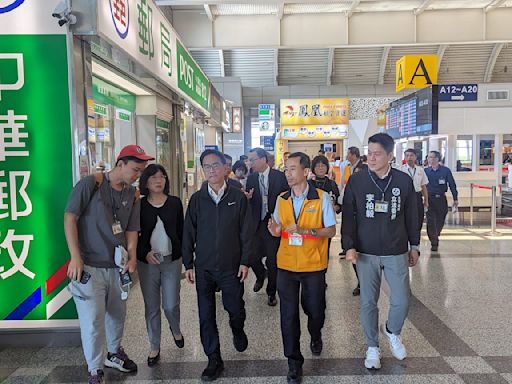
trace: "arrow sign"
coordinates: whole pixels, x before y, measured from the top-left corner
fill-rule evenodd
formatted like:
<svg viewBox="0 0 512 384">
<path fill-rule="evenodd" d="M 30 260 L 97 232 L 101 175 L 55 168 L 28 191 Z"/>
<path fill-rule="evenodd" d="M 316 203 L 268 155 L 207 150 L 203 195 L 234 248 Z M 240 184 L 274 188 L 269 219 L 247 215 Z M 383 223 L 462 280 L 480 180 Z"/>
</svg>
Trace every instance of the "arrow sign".
<svg viewBox="0 0 512 384">
<path fill-rule="evenodd" d="M 455 96 L 451 96 L 451 100 L 456 100 L 463 101 L 465 97 L 463 96 L 465 95 L 459 95 Z"/>
</svg>

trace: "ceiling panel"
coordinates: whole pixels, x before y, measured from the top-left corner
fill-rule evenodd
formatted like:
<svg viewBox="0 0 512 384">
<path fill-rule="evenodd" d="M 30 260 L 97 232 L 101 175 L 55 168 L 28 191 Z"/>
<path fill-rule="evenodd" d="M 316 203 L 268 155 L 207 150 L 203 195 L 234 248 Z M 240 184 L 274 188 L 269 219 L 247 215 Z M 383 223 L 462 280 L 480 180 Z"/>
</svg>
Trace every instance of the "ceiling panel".
<svg viewBox="0 0 512 384">
<path fill-rule="evenodd" d="M 433 0 L 426 9 L 455 9 L 476 8 L 482 8 L 488 5 L 492 0 Z"/>
<path fill-rule="evenodd" d="M 323 49 L 283 49 L 279 50 L 278 63 L 278 70 L 279 74 L 278 81 L 279 85 L 325 85 L 327 80 L 329 48 Z"/>
<path fill-rule="evenodd" d="M 323 13 L 340 13 L 349 10 L 353 1 L 349 0 L 350 1 L 342 1 L 334 3 L 314 4 L 285 4 L 284 9 L 284 14 L 300 14 Z"/>
<path fill-rule="evenodd" d="M 253 15 L 277 15 L 278 11 L 278 6 L 274 4 L 217 4 L 211 6 L 213 16 Z"/>
<path fill-rule="evenodd" d="M 359 84 L 364 85 L 377 84 L 378 80 L 381 59 L 384 47 L 358 47 L 356 48 L 341 48 L 335 49 L 332 78 L 332 84 Z"/>
<path fill-rule="evenodd" d="M 198 64 L 208 77 L 218 77 L 222 76 L 220 60 L 220 51 L 211 49 L 209 50 L 191 50 L 190 52 L 193 57 Z"/>
<path fill-rule="evenodd" d="M 233 50 L 224 50 L 225 75 L 228 76 L 240 77 L 243 86 L 271 86 L 275 85 L 275 80 L 276 74 L 274 73 L 276 49 L 233 49 Z"/>
<path fill-rule="evenodd" d="M 496 61 L 493 71 L 492 78 L 492 82 L 512 82 L 512 43 L 507 46 L 503 47 Z"/>
<path fill-rule="evenodd" d="M 417 8 L 419 8 L 422 3 L 422 0 L 379 0 L 375 1 L 362 1 L 355 9 L 355 11 L 362 12 L 374 12 L 397 11 L 412 11 Z"/>
<path fill-rule="evenodd" d="M 385 71 L 384 76 L 384 84 L 395 84 L 396 80 L 395 76 L 396 72 L 396 61 L 400 59 L 402 56 L 407 55 L 435 54 L 436 54 L 438 50 L 438 46 L 434 45 L 429 45 L 427 46 L 408 46 L 392 47 L 389 53 Z"/>
<path fill-rule="evenodd" d="M 493 44 L 484 44 L 462 45 L 450 45 L 446 50 L 439 70 L 438 83 L 472 83 L 483 82 L 487 65 L 494 46 Z"/>
</svg>

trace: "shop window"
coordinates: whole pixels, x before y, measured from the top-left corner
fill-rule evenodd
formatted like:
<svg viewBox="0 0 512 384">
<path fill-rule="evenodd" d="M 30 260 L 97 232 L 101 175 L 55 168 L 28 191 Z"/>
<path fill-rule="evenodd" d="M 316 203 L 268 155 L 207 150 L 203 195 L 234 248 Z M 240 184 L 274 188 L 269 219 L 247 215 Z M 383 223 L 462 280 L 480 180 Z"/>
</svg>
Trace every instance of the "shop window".
<svg viewBox="0 0 512 384">
<path fill-rule="evenodd" d="M 494 140 L 480 140 L 480 147 L 479 164 L 482 165 L 493 165 L 494 163 L 494 158 L 493 160 L 494 152 Z"/>
<path fill-rule="evenodd" d="M 458 139 L 456 143 L 456 158 L 458 166 L 457 168 L 461 167 L 466 168 L 472 168 L 472 165 L 473 143 L 472 139 L 468 140 L 463 140 L 465 139 L 460 140 Z M 458 171 L 461 169 L 457 169 Z"/>
<path fill-rule="evenodd" d="M 156 118 L 156 162 L 164 167 L 170 175 L 171 164 L 170 141 L 169 134 L 170 136 L 169 127 L 170 123 L 166 121 Z"/>
</svg>

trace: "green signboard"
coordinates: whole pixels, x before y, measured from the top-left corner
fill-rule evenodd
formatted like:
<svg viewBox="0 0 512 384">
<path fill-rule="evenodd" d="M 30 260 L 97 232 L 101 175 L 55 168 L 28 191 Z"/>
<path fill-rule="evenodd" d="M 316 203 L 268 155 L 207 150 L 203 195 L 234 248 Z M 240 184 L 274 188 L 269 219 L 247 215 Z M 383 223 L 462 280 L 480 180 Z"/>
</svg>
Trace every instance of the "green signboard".
<svg viewBox="0 0 512 384">
<path fill-rule="evenodd" d="M 26 320 L 77 319 L 74 305 L 66 288 L 67 282 L 66 273 L 69 256 L 63 229 L 63 213 L 72 185 L 72 152 L 66 35 L 38 34 L 15 35 L 0 35 L 0 320 Z"/>
<path fill-rule="evenodd" d="M 131 112 L 135 112 L 135 96 L 123 90 L 122 90 L 107 82 L 93 76 L 92 86 L 93 94 L 93 100 L 99 103 L 112 105 L 118 108 L 125 109 Z"/>
<path fill-rule="evenodd" d="M 158 118 L 156 118 L 156 124 L 157 128 L 169 129 L 170 123 L 164 120 L 162 120 Z"/>
<path fill-rule="evenodd" d="M 190 55 L 177 38 L 176 42 L 177 48 L 178 86 L 178 88 L 184 92 L 200 105 L 206 109 L 208 109 L 209 104 L 208 100 L 209 84 L 208 78 L 203 73 Z"/>
</svg>

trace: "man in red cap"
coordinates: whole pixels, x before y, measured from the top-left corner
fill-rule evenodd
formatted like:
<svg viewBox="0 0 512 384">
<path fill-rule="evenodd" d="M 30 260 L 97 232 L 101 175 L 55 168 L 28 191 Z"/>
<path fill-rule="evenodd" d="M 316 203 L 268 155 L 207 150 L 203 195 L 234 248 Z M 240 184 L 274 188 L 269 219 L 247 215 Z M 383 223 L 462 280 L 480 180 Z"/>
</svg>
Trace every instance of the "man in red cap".
<svg viewBox="0 0 512 384">
<path fill-rule="evenodd" d="M 68 268 L 67 274 L 71 281 L 68 288 L 75 301 L 80 323 L 82 345 L 89 372 L 89 384 L 101 383 L 103 379 L 103 365 L 125 372 L 133 372 L 137 370 L 137 365 L 129 359 L 121 345 L 126 312 L 126 305 L 131 283 L 130 273 L 136 270 L 136 249 L 139 229 L 140 204 L 136 189 L 132 185 L 140 176 L 149 160 L 155 159 L 146 154 L 142 148 L 136 145 L 128 145 L 122 149 L 116 161 L 115 167 L 109 172 L 88 176 L 77 183 L 70 196 L 64 217 L 64 227 L 71 258 Z M 108 354 L 104 360 L 105 337 L 106 337 Z"/>
</svg>

